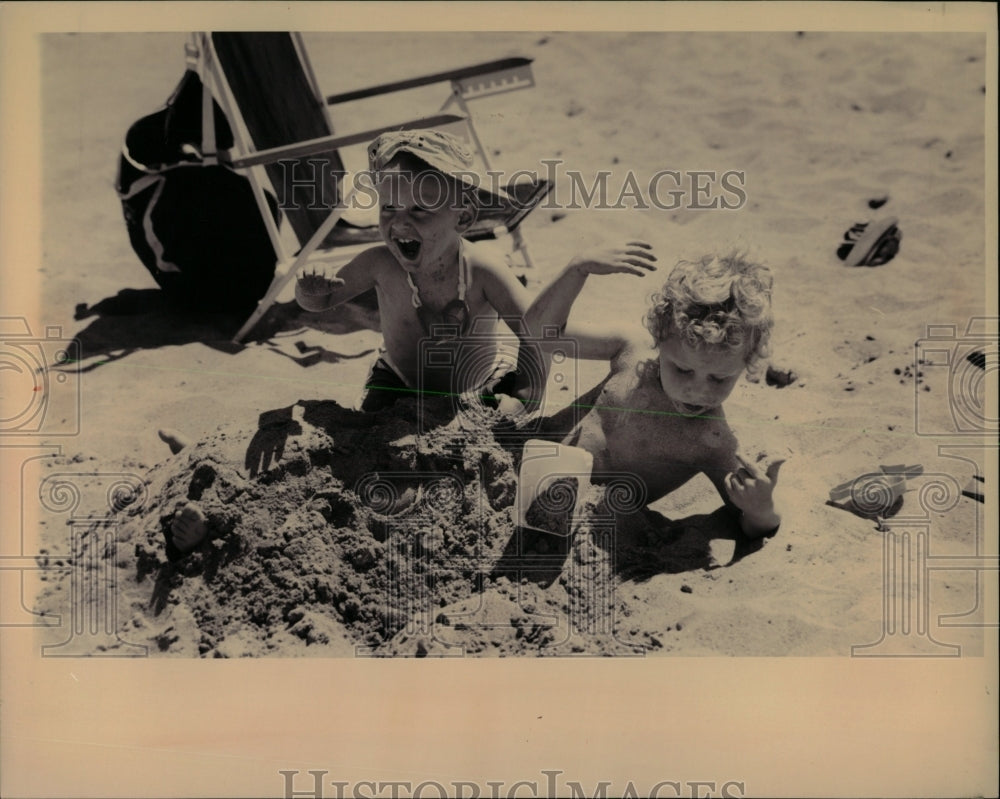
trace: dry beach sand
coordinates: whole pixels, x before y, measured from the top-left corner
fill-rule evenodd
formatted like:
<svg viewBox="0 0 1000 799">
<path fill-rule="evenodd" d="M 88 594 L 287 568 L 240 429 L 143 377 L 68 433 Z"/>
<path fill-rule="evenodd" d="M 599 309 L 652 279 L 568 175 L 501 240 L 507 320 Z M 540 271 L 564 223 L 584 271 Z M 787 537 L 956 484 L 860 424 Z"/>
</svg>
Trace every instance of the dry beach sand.
<svg viewBox="0 0 1000 799">
<path fill-rule="evenodd" d="M 975 448 L 950 458 L 922 430 L 951 430 L 956 391 L 973 419 L 996 364 L 995 330 L 987 373 L 968 365 L 959 375 L 922 355 L 928 324 L 956 325 L 958 347 L 971 319 L 985 317 L 984 38 L 970 34 L 543 34 L 306 35 L 319 79 L 328 92 L 513 53 L 534 56 L 537 88 L 482 100 L 475 110 L 498 169 L 542 169 L 539 158 L 561 159 L 554 204 L 568 205 L 573 169 L 589 180 L 605 169 L 612 202 L 631 173 L 642 191 L 662 168 L 744 172 L 746 204 L 738 210 L 541 208 L 523 224 L 536 267 L 525 274 L 534 291 L 576 251 L 638 238 L 654 244 L 662 271 L 644 279 L 592 277 L 574 311 L 575 319 L 639 323 L 648 296 L 676 260 L 738 245 L 771 265 L 776 278 L 774 362 L 798 376 L 787 388 L 742 382 L 726 410 L 750 457 L 787 458 L 778 486 L 785 519 L 778 536 L 747 548 L 714 512 L 720 503 L 708 480 L 699 479 L 639 514 L 618 516 L 615 546 L 602 548 L 581 534 L 566 559 L 540 576 L 502 569 L 510 538 L 516 453 L 478 435 L 456 443 L 420 436 L 419 408 L 367 423 L 352 413 L 379 340 L 355 315 L 336 325 L 298 313 L 286 295 L 244 348 L 228 344 L 239 319 L 181 314 L 167 306 L 129 246 L 113 184 L 118 146 L 128 125 L 163 102 L 181 75 L 183 35 L 49 34 L 42 41 L 43 259 L 40 269 L 44 319 L 81 343 L 79 368 L 62 370 L 80 396 L 81 430 L 61 455 L 33 463 L 41 481 L 50 473 L 93 472 L 76 481 L 100 508 L 111 472 L 144 488 L 117 516 L 117 550 L 109 551 L 97 525 L 78 542 L 116 580 L 120 645 L 164 656 L 442 654 L 844 655 L 883 636 L 885 525 L 826 503 L 830 488 L 884 465 L 923 466 L 908 482 L 896 530 L 924 535 L 933 555 L 972 556 L 981 550 L 984 505 L 961 493 L 984 460 Z M 915 589 L 930 598 L 930 627 L 892 640 L 898 654 L 960 646 L 969 655 L 983 652 L 981 585 L 974 570 L 937 570 Z M 406 508 L 381 515 L 354 489 L 366 473 L 415 470 L 457 479 L 453 505 Z M 894 215 L 903 233 L 901 252 L 883 267 L 847 268 L 835 255 L 842 234 L 853 222 Z M 171 561 L 162 532 L 176 508 L 203 494 L 221 538 L 189 558 Z M 335 120 L 344 131 L 426 112 L 432 94 L 419 91 L 390 106 L 374 103 Z M 71 572 L 43 573 L 38 609 L 59 616 L 70 609 Z M 578 363 L 549 394 L 556 409 L 603 377 L 601 364 Z M 43 551 L 66 552 L 66 519 L 40 509 Z M 200 443 L 172 457 L 156 435 L 157 427 L 180 428 Z M 613 596 L 594 599 L 581 584 L 609 579 Z M 580 602 L 600 606 L 600 621 L 572 611 Z M 363 56 L 377 47 L 395 55 L 380 65 Z M 366 457 L 338 454 L 348 438 Z"/>
</svg>

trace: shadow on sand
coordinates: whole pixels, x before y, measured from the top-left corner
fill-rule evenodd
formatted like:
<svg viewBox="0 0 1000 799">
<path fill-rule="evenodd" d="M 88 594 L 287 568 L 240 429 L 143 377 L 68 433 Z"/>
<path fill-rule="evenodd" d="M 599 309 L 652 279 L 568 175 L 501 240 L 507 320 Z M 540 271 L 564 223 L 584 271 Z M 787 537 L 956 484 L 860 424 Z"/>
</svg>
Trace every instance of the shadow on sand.
<svg viewBox="0 0 1000 799">
<path fill-rule="evenodd" d="M 240 352 L 246 344 L 233 343 L 232 338 L 250 313 L 217 313 L 187 309 L 173 301 L 159 289 L 125 289 L 92 305 L 82 303 L 76 306 L 74 320 L 91 322 L 74 336 L 80 347 L 80 360 L 61 369 L 85 373 L 139 351 L 198 343 L 231 355 Z M 340 353 L 317 346 L 309 347 L 300 342 L 295 343 L 299 355 L 290 354 L 274 342 L 276 338 L 312 328 L 333 334 L 343 334 L 366 329 L 378 330 L 378 310 L 369 303 L 348 303 L 329 315 L 304 312 L 293 301 L 274 304 L 247 337 L 246 343 L 268 343 L 273 351 L 306 367 L 319 363 L 335 363 L 372 354 L 371 347 L 359 353 Z"/>
<path fill-rule="evenodd" d="M 741 532 L 735 519 L 727 508 L 721 507 L 709 514 L 698 514 L 676 520 L 672 520 L 648 508 L 616 519 L 613 533 L 607 536 L 595 535 L 594 540 L 606 550 L 610 549 L 615 573 L 621 580 L 643 582 L 658 574 L 673 574 L 698 570 L 709 570 L 732 565 L 761 549 L 766 538 L 750 539 Z M 525 579 L 547 588 L 563 574 L 573 546 L 572 536 L 562 536 L 528 528 L 517 527 L 491 573 L 491 578 L 506 577 L 515 583 Z M 731 558 L 720 564 L 713 549 L 713 541 L 734 541 Z"/>
</svg>

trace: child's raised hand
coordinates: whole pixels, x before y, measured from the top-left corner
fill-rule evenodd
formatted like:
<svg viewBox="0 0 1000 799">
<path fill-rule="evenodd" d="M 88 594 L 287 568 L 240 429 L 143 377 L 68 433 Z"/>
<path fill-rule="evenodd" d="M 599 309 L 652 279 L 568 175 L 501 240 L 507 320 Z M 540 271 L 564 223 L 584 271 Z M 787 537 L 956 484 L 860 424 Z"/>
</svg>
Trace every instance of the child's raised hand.
<svg viewBox="0 0 1000 799">
<path fill-rule="evenodd" d="M 329 277 L 324 273 L 317 273 L 314 271 L 300 275 L 297 282 L 297 289 L 309 294 L 317 295 L 322 294 L 328 294 L 334 287 L 345 284 L 342 279 L 335 277 Z"/>
<path fill-rule="evenodd" d="M 752 531 L 762 533 L 776 528 L 781 521 L 774 509 L 773 494 L 780 468 L 784 460 L 776 460 L 769 464 L 763 472 L 756 466 L 737 455 L 740 467 L 726 475 L 725 482 L 730 501 L 744 513 L 744 530 L 749 525 Z"/>
<path fill-rule="evenodd" d="M 648 242 L 630 241 L 622 247 L 577 255 L 570 262 L 570 267 L 585 275 L 594 274 L 603 274 L 626 273 L 642 277 L 648 272 L 657 270 L 653 262 L 657 260 Z"/>
<path fill-rule="evenodd" d="M 308 311 L 322 311 L 330 307 L 329 298 L 336 287 L 344 284 L 344 280 L 334 277 L 328 277 L 324 274 L 313 271 L 299 276 L 296 284 L 295 293 L 296 300 L 301 307 Z"/>
</svg>

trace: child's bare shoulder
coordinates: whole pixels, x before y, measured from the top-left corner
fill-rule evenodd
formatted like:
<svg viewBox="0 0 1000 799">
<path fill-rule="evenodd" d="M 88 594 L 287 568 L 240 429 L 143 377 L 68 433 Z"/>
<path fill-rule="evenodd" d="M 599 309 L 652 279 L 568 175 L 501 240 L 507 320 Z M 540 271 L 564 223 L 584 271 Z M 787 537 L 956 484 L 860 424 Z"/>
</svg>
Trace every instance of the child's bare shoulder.
<svg viewBox="0 0 1000 799">
<path fill-rule="evenodd" d="M 364 270 L 376 283 L 383 283 L 387 281 L 395 282 L 405 280 L 405 275 L 387 246 L 383 245 L 377 245 L 364 250 L 352 259 L 348 266 L 353 270 Z"/>
<path fill-rule="evenodd" d="M 642 341 L 630 337 L 623 330 L 620 340 L 620 348 L 610 361 L 610 370 L 602 396 L 602 403 L 619 408 L 631 408 L 647 410 L 656 410 L 662 397 L 655 376 L 655 362 L 651 357 L 648 346 Z"/>
<path fill-rule="evenodd" d="M 355 260 L 362 260 L 374 267 L 381 268 L 396 267 L 395 271 L 402 271 L 398 268 L 398 264 L 387 245 L 381 244 L 369 248 L 360 253 Z"/>
<path fill-rule="evenodd" d="M 612 375 L 629 375 L 635 378 L 632 388 L 638 389 L 645 383 L 655 370 L 655 351 L 652 347 L 649 337 L 630 329 L 621 329 L 617 334 L 621 343 L 619 351 L 611 361 L 610 366 Z"/>
<path fill-rule="evenodd" d="M 473 301 L 488 305 L 502 316 L 513 317 L 522 317 L 530 302 L 530 297 L 526 289 L 504 257 L 486 244 L 472 244 L 465 242 L 464 256 L 469 264 L 469 278 Z"/>
<path fill-rule="evenodd" d="M 472 242 L 464 241 L 463 246 L 463 253 L 473 272 L 473 277 L 484 274 L 495 277 L 506 277 L 510 272 L 510 268 L 504 257 L 488 246 L 480 242 Z"/>
</svg>

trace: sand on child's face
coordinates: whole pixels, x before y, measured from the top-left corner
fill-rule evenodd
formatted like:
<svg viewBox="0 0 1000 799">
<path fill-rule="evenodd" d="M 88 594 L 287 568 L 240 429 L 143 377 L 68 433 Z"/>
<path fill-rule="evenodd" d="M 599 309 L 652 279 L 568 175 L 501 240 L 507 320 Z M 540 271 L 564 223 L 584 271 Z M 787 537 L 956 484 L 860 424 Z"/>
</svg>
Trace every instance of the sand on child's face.
<svg viewBox="0 0 1000 799">
<path fill-rule="evenodd" d="M 746 362 L 742 349 L 717 350 L 699 349 L 672 337 L 658 344 L 660 384 L 663 391 L 680 412 L 687 414 L 700 414 L 719 406 L 727 399 L 746 368 Z"/>
<path fill-rule="evenodd" d="M 434 170 L 413 171 L 391 165 L 380 174 L 378 186 L 380 207 L 379 222 L 380 234 L 394 256 L 405 270 L 412 272 L 455 261 L 460 234 L 467 212 L 461 206 L 457 191 L 447 177 Z"/>
</svg>

